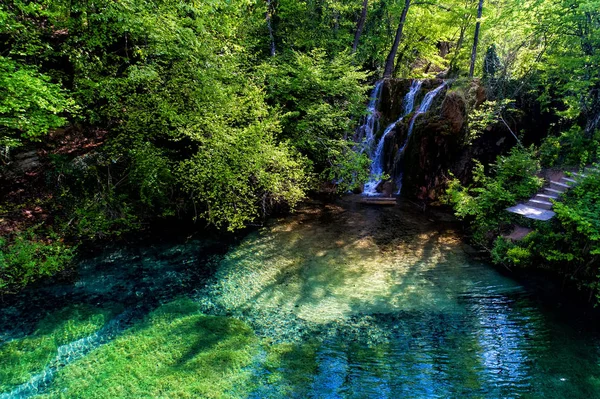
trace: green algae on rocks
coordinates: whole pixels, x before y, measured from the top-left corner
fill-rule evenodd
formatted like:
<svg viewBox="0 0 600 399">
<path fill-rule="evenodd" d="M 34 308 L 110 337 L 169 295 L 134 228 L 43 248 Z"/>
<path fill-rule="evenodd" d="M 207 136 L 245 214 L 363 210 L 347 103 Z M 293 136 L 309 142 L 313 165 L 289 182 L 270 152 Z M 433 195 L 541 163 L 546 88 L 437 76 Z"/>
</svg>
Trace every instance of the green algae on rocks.
<svg viewBox="0 0 600 399">
<path fill-rule="evenodd" d="M 86 305 L 72 305 L 64 308 L 49 315 L 39 322 L 34 332 L 30 335 L 22 338 L 9 341 L 0 346 L 0 392 L 6 391 L 17 385 L 27 382 L 33 375 L 42 371 L 56 355 L 57 350 L 60 346 L 92 334 L 102 328 L 116 313 L 117 309 L 101 309 Z"/>
<path fill-rule="evenodd" d="M 59 372 L 51 390 L 42 398 L 140 398 L 145 397 L 162 398 L 228 398 L 245 397 L 252 386 L 250 365 L 259 348 L 258 340 L 250 328 L 242 322 L 231 318 L 208 316 L 199 313 L 198 305 L 189 300 L 181 299 L 164 305 L 149 314 L 145 320 L 135 325 L 113 341 L 97 349 L 84 358 L 68 366 Z"/>
</svg>

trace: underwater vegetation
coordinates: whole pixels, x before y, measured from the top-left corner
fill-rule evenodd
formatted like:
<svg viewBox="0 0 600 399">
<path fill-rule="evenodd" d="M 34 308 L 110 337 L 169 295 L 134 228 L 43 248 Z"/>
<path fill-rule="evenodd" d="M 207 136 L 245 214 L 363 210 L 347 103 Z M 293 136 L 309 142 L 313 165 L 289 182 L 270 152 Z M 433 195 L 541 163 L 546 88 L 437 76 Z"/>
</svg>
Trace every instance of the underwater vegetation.
<svg viewBox="0 0 600 399">
<path fill-rule="evenodd" d="M 4 321 L 0 351 L 2 399 L 49 398 L 382 398 L 424 398 L 447 397 L 476 398 L 520 397 L 541 398 L 592 398 L 600 394 L 600 340 L 597 332 L 557 311 L 543 307 L 526 287 L 465 254 L 461 239 L 452 226 L 432 214 L 411 213 L 401 207 L 375 211 L 346 203 L 321 207 L 306 207 L 294 216 L 281 219 L 251 233 L 220 255 L 207 256 L 211 246 L 198 241 L 146 248 L 117 249 L 83 262 L 71 295 L 57 289 L 44 292 L 57 309 L 37 309 L 46 313 L 10 335 L 10 326 Z M 196 269 L 203 258 L 215 272 L 200 278 Z M 74 292 L 88 303 L 69 304 Z M 394 227 L 394 233 L 378 227 L 385 223 Z M 138 273 L 118 273 L 124 266 Z M 18 305 L 4 312 L 18 315 Z"/>
</svg>

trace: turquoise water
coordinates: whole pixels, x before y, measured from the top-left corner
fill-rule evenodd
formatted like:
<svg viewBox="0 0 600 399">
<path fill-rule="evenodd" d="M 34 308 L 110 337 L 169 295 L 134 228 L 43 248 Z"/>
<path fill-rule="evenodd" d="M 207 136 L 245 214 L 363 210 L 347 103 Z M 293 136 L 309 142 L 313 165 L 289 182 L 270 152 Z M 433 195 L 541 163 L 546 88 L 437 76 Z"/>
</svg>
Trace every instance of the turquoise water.
<svg viewBox="0 0 600 399">
<path fill-rule="evenodd" d="M 370 208 L 347 200 L 336 204 L 306 206 L 295 215 L 277 220 L 230 246 L 216 240 L 200 239 L 136 248 L 113 249 L 82 262 L 73 280 L 37 289 L 0 306 L 0 363 L 7 369 L 0 374 L 1 397 L 108 397 L 336 398 L 600 398 L 600 340 L 591 322 L 580 320 L 577 313 L 537 299 L 540 292 L 525 287 L 490 266 L 466 254 L 467 247 L 445 214 L 416 212 L 410 204 L 392 208 Z M 49 360 L 24 364 L 36 349 L 35 357 Z M 62 317 L 72 319 L 66 326 L 56 321 Z"/>
</svg>

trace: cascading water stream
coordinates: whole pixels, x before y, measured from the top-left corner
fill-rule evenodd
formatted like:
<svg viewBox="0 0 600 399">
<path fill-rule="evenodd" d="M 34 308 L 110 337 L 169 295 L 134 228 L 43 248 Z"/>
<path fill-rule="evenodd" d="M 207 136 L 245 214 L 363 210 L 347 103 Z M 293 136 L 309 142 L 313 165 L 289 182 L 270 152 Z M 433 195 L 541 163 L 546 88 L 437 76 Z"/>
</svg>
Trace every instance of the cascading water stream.
<svg viewBox="0 0 600 399">
<path fill-rule="evenodd" d="M 377 193 L 376 188 L 381 181 L 376 178 L 383 173 L 384 164 L 383 157 L 383 153 L 385 142 L 387 136 L 405 116 L 411 113 L 414 107 L 414 101 L 417 94 L 420 90 L 423 82 L 419 80 L 414 80 L 412 83 L 409 91 L 405 97 L 404 102 L 405 105 L 403 114 L 399 119 L 388 126 L 385 130 L 372 157 L 371 174 L 374 178 L 365 184 L 364 194 L 369 195 L 376 195 Z"/>
<path fill-rule="evenodd" d="M 413 117 L 410 123 L 408 131 L 407 137 L 403 145 L 399 151 L 403 152 L 414 129 L 415 122 L 419 115 L 427 112 L 430 108 L 434 99 L 439 93 L 439 92 L 445 88 L 446 82 L 443 83 L 435 89 L 427 93 L 415 115 Z"/>
<path fill-rule="evenodd" d="M 406 138 L 403 144 L 398 151 L 394 163 L 397 164 L 402 159 L 406 147 L 413 132 L 415 123 L 417 118 L 422 114 L 426 113 L 430 108 L 436 96 L 445 88 L 447 83 L 443 82 L 442 84 L 435 89 L 427 93 L 410 123 Z M 403 174 L 400 173 L 396 181 L 396 185 L 398 189 L 397 195 L 401 192 Z"/>
<path fill-rule="evenodd" d="M 361 134 L 361 138 L 366 138 L 366 148 L 370 154 L 375 132 L 377 131 L 379 119 L 379 114 L 377 110 L 384 81 L 380 79 L 376 84 L 370 96 L 370 100 L 367 107 L 367 116 L 363 125 L 359 129 L 359 133 Z"/>
</svg>

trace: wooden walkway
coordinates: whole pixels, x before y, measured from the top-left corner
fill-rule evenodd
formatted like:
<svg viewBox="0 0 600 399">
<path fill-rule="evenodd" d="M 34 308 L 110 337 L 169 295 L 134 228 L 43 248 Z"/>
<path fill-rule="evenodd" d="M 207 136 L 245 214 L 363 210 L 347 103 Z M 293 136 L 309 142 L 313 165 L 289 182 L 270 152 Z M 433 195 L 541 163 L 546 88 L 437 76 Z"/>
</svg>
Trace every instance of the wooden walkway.
<svg viewBox="0 0 600 399">
<path fill-rule="evenodd" d="M 397 203 L 397 199 L 393 197 L 363 197 L 360 201 L 361 203 L 371 205 L 395 206 Z"/>
</svg>

